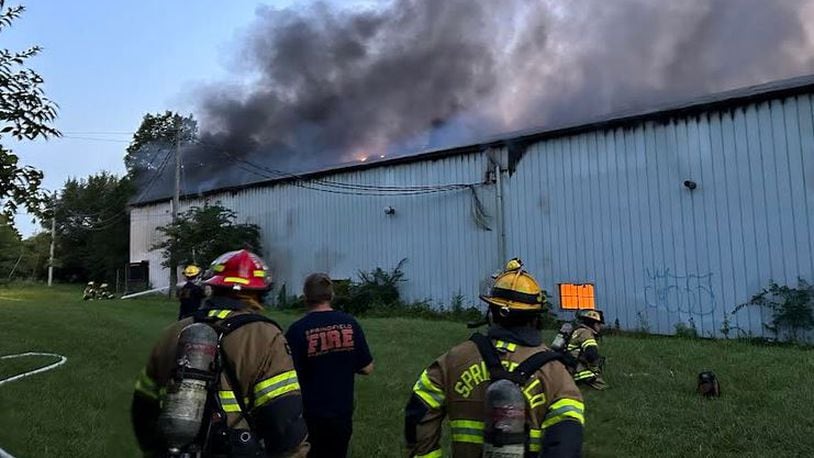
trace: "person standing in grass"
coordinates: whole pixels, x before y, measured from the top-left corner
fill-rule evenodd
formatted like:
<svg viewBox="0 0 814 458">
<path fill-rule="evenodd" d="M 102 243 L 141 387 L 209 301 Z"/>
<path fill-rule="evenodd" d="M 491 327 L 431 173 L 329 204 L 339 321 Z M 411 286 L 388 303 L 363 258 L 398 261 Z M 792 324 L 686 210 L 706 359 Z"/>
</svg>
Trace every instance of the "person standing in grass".
<svg viewBox="0 0 814 458">
<path fill-rule="evenodd" d="M 203 289 L 196 281 L 202 269 L 195 265 L 188 265 L 183 271 L 186 281 L 183 287 L 179 289 L 177 295 L 180 303 L 178 320 L 180 320 L 192 315 L 199 309 L 205 296 Z"/>
<path fill-rule="evenodd" d="M 510 456 L 576 458 L 581 456 L 584 419 L 584 406 L 581 394 L 559 356 L 543 344 L 540 329 L 545 296 L 536 280 L 524 270 L 521 260 L 515 258 L 508 262 L 503 273 L 498 276 L 489 294 L 480 298 L 489 305 L 487 316 L 490 325 L 486 334 L 475 333 L 469 340 L 452 348 L 427 367 L 418 377 L 405 410 L 405 436 L 409 458 L 442 458 L 441 440 L 444 418 L 448 416 L 452 442 L 452 456 L 456 458 L 479 458 L 483 456 Z M 512 381 L 519 396 L 525 398 L 524 412 L 512 411 L 503 404 L 492 412 L 513 413 L 515 418 L 525 419 L 525 425 L 519 425 L 522 432 L 499 433 L 501 428 L 489 429 L 488 425 L 496 419 L 487 415 L 486 403 L 488 386 L 500 382 Z M 510 396 L 501 399 L 504 403 Z"/>
<path fill-rule="evenodd" d="M 147 364 L 136 381 L 131 408 L 132 425 L 139 446 L 146 456 L 202 456 L 254 457 L 261 456 L 306 458 L 308 449 L 307 432 L 303 418 L 300 388 L 289 350 L 281 329 L 274 321 L 265 316 L 261 297 L 272 287 L 267 265 L 259 256 L 246 250 L 224 253 L 212 263 L 209 277 L 204 282 L 212 288 L 212 294 L 200 310 L 166 328 L 151 352 Z M 217 357 L 220 364 L 209 372 L 190 368 L 188 358 L 178 358 L 180 336 L 184 329 L 193 324 L 210 326 L 218 336 Z M 170 441 L 179 441 L 195 423 L 189 420 L 196 414 L 207 421 L 199 423 L 195 440 L 171 452 Z M 206 396 L 181 394 L 195 392 L 191 378 L 211 383 Z M 206 344 L 189 342 L 187 348 L 206 349 Z M 171 421 L 162 423 L 162 414 L 166 414 Z"/>
<path fill-rule="evenodd" d="M 354 406 L 354 382 L 355 374 L 369 375 L 373 370 L 373 360 L 362 329 L 358 322 L 350 315 L 333 309 L 331 304 L 334 295 L 332 282 L 329 276 L 323 273 L 313 273 L 306 278 L 303 290 L 308 311 L 305 316 L 291 325 L 286 334 L 302 390 L 305 420 L 308 428 L 311 447 L 309 458 L 331 457 L 336 458 L 346 457 L 352 430 L 352 417 Z"/>
</svg>

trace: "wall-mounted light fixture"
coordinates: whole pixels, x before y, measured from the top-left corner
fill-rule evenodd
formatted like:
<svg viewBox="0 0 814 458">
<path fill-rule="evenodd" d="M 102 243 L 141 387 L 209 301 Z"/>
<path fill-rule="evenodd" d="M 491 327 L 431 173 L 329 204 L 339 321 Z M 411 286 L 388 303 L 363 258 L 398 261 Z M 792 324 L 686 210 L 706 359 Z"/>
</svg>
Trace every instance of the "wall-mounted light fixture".
<svg viewBox="0 0 814 458">
<path fill-rule="evenodd" d="M 697 184 L 695 181 L 689 180 L 685 180 L 683 183 L 684 186 L 691 191 L 696 189 L 697 188 Z"/>
<path fill-rule="evenodd" d="M 393 215 L 395 214 L 395 210 L 392 206 L 388 206 L 384 208 L 384 213 L 387 215 Z"/>
</svg>

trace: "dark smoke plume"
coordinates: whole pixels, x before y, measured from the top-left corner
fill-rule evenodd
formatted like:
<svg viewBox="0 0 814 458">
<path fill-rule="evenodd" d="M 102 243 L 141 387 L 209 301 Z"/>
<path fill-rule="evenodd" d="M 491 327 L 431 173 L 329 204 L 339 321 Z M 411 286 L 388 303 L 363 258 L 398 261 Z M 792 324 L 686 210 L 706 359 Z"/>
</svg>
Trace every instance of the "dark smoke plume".
<svg viewBox="0 0 814 458">
<path fill-rule="evenodd" d="M 476 141 L 493 133 L 580 121 L 599 114 L 625 109 L 644 108 L 667 101 L 808 73 L 814 68 L 812 60 L 812 0 L 685 0 L 678 3 L 660 0 L 394 0 L 376 8 L 347 10 L 320 3 L 297 9 L 259 8 L 243 51 L 241 74 L 252 73 L 252 82 L 207 88 L 200 96 L 200 115 L 203 125 L 202 145 L 191 147 L 186 191 L 192 192 L 261 179 L 271 174 L 233 158 L 278 169 L 301 171 L 382 154 L 394 155 Z M 160 183 L 155 193 L 169 195 Z"/>
</svg>

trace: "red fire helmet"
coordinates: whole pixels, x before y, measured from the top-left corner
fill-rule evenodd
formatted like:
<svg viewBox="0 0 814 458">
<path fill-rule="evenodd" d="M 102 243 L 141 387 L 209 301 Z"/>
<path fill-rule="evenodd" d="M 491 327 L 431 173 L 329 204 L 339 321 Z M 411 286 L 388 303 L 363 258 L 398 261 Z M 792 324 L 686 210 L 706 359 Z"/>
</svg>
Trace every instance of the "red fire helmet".
<svg viewBox="0 0 814 458">
<path fill-rule="evenodd" d="M 225 253 L 217 258 L 210 266 L 211 276 L 204 283 L 213 287 L 230 288 L 236 290 L 268 290 L 271 285 L 271 281 L 267 265 L 260 257 L 244 249 Z"/>
</svg>

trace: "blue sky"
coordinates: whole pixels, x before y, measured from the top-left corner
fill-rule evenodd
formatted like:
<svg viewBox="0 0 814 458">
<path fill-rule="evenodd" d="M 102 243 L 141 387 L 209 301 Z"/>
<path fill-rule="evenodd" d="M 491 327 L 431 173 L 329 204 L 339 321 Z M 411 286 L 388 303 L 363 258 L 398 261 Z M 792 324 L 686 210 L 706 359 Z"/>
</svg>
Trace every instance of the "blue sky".
<svg viewBox="0 0 814 458">
<path fill-rule="evenodd" d="M 145 113 L 170 109 L 188 113 L 194 109 L 191 91 L 200 85 L 230 78 L 229 66 L 235 64 L 232 56 L 238 51 L 240 34 L 251 24 L 258 2 L 199 0 L 192 2 L 176 0 L 119 1 L 101 0 L 70 1 L 22 0 L 28 10 L 10 29 L 3 31 L 1 47 L 17 50 L 36 44 L 44 47 L 43 53 L 30 61 L 30 65 L 44 77 L 46 94 L 60 105 L 57 125 L 66 138 L 10 144 L 23 162 L 45 171 L 45 189 L 59 189 L 68 177 L 83 177 L 102 170 L 122 173 L 124 169 L 122 160 L 127 141 Z M 32 224 L 29 217 L 21 215 L 16 220 L 24 236 L 39 230 L 39 224 Z M 264 3 L 280 7 L 290 6 L 295 0 L 280 0 Z M 70 137 L 88 137 L 106 139 L 94 141 Z M 90 132 L 118 132 L 114 134 L 97 135 Z"/>
</svg>

